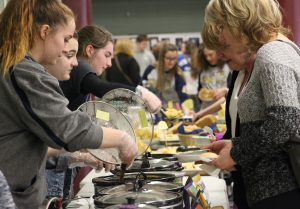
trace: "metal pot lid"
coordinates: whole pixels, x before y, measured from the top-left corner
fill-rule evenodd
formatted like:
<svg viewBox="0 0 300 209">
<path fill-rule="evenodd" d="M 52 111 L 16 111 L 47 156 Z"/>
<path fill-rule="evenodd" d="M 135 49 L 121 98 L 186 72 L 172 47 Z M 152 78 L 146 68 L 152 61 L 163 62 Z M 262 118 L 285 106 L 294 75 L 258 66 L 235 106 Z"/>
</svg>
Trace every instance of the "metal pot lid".
<svg viewBox="0 0 300 209">
<path fill-rule="evenodd" d="M 136 140 L 135 134 L 130 122 L 119 110 L 115 108 L 111 105 L 103 102 L 97 101 L 90 101 L 81 105 L 78 109 L 79 110 L 88 114 L 93 122 L 103 127 L 107 127 L 121 130 L 127 132 L 131 136 L 132 140 Z M 102 149 L 87 149 L 92 155 L 101 160 L 113 164 L 121 164 L 121 160 L 119 157 L 119 150 L 116 148 L 106 148 Z"/>
<path fill-rule="evenodd" d="M 120 176 L 118 175 L 113 175 L 97 177 L 92 179 L 92 181 L 95 185 L 104 186 L 110 186 L 119 185 L 125 183 L 134 182 L 138 174 L 139 173 L 126 173 L 124 176 L 124 181 L 126 182 L 120 182 Z M 152 172 L 148 172 L 150 173 L 145 173 L 146 177 L 147 180 L 154 181 L 171 181 L 175 180 L 175 175 L 173 174 L 166 173 Z"/>
<path fill-rule="evenodd" d="M 121 88 L 113 89 L 102 96 L 101 101 L 110 104 L 123 113 L 130 121 L 136 135 L 138 142 L 138 150 L 140 155 L 145 153 L 149 147 L 153 138 L 154 130 L 154 120 L 149 107 L 147 103 L 136 93 L 130 90 Z"/>
<path fill-rule="evenodd" d="M 157 209 L 159 208 L 154 206 L 142 204 L 129 205 L 119 204 L 120 205 L 115 205 L 104 208 L 107 209 Z"/>
<path fill-rule="evenodd" d="M 134 199 L 135 204 L 148 204 L 153 205 L 159 207 L 171 205 L 176 204 L 182 201 L 182 197 L 181 194 L 177 193 L 167 192 L 162 192 L 150 190 L 146 191 L 134 192 L 121 193 L 117 193 L 108 195 L 101 197 L 97 197 L 93 200 L 95 205 L 107 206 L 119 204 L 123 204 L 127 203 L 127 199 L 129 198 Z"/>
<path fill-rule="evenodd" d="M 150 167 L 144 167 L 147 168 L 152 169 L 159 168 L 163 168 L 170 167 L 175 165 L 175 162 L 159 159 L 148 159 L 148 161 L 150 165 Z M 136 169 L 140 170 L 141 168 L 143 169 L 142 163 L 143 165 L 143 160 L 135 160 L 129 170 L 138 170 Z"/>
<path fill-rule="evenodd" d="M 157 181 L 150 181 L 152 182 L 147 182 L 138 190 L 140 191 L 144 191 L 151 190 L 163 192 L 166 191 L 174 191 L 172 192 L 180 191 L 183 187 L 183 186 L 178 184 L 165 182 Z M 105 195 L 119 193 L 126 193 L 130 191 L 133 191 L 134 187 L 134 184 L 132 183 L 128 183 L 126 184 L 100 189 L 96 192 L 101 195 Z"/>
</svg>

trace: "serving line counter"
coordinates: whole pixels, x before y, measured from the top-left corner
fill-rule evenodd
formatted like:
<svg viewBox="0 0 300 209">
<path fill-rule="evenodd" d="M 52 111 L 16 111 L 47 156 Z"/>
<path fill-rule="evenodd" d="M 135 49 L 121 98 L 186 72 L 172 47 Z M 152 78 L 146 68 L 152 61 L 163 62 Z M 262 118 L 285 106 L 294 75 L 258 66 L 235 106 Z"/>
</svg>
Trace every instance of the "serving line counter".
<svg viewBox="0 0 300 209">
<path fill-rule="evenodd" d="M 99 172 L 95 172 L 95 170 L 92 170 L 80 183 L 80 190 L 76 196 L 69 204 L 66 209 L 95 209 L 93 196 L 95 192 L 94 186 L 91 179 L 98 177 L 112 175 L 110 172 L 106 172 L 103 170 Z M 208 195 L 211 202 L 211 207 L 218 206 L 223 206 L 224 209 L 230 209 L 229 204 L 226 187 L 225 180 L 210 176 L 201 176 L 202 179 L 206 187 Z M 182 181 L 183 186 L 189 176 L 183 176 Z M 182 176 L 182 172 L 171 172 L 178 176 Z M 169 171 L 166 173 L 170 173 Z"/>
</svg>

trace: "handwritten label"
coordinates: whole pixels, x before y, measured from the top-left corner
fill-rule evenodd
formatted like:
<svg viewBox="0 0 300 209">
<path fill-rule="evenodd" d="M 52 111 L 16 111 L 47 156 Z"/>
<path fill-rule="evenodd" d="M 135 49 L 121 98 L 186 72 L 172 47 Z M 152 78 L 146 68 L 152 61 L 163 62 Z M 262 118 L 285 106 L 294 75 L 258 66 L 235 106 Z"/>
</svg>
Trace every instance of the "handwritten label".
<svg viewBox="0 0 300 209">
<path fill-rule="evenodd" d="M 105 121 L 109 121 L 110 117 L 109 113 L 104 111 L 97 110 L 96 113 L 96 117 L 97 119 L 101 119 Z"/>
</svg>

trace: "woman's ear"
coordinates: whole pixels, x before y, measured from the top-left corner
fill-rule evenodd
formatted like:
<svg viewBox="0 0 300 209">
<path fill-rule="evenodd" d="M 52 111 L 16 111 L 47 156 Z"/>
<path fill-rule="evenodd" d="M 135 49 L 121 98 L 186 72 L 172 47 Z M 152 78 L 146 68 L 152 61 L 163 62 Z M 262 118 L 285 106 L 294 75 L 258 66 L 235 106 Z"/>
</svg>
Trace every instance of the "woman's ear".
<svg viewBox="0 0 300 209">
<path fill-rule="evenodd" d="M 40 36 L 42 40 L 45 40 L 47 36 L 50 32 L 51 29 L 49 25 L 44 24 L 44 26 L 43 24 L 40 28 Z"/>
<path fill-rule="evenodd" d="M 94 52 L 94 47 L 90 44 L 86 46 L 85 51 L 86 54 L 88 58 L 92 57 L 92 56 Z"/>
</svg>

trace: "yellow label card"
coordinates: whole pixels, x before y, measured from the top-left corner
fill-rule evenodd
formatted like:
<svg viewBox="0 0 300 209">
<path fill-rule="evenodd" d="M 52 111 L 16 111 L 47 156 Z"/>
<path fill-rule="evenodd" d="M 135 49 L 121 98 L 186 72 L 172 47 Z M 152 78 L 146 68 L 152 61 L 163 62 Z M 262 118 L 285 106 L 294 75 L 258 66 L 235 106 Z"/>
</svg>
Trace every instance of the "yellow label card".
<svg viewBox="0 0 300 209">
<path fill-rule="evenodd" d="M 108 112 L 104 112 L 104 111 L 97 110 L 96 113 L 96 117 L 97 119 L 101 119 L 107 121 L 109 121 L 110 117 L 109 119 L 110 116 Z"/>
<path fill-rule="evenodd" d="M 141 111 L 140 109 L 138 113 L 140 121 L 142 126 L 142 128 L 147 127 L 148 127 L 148 122 L 145 111 L 142 109 Z"/>
</svg>

